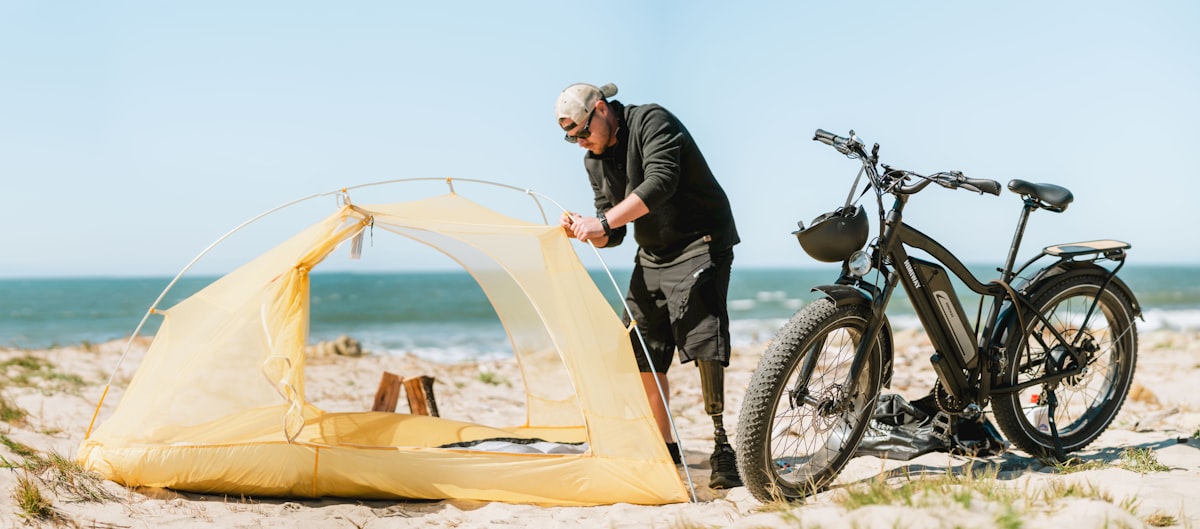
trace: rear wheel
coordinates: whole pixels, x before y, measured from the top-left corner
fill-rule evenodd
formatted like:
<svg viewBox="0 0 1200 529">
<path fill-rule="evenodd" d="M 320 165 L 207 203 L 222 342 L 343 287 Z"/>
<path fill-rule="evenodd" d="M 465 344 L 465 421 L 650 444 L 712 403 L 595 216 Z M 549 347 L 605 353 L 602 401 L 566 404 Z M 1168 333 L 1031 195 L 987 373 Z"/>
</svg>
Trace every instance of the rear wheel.
<svg viewBox="0 0 1200 529">
<path fill-rule="evenodd" d="M 1093 441 L 1111 424 L 1122 405 L 1130 388 L 1136 363 L 1137 335 L 1133 320 L 1135 313 L 1131 301 L 1118 289 L 1101 290 L 1105 278 L 1093 275 L 1072 276 L 1049 284 L 1031 296 L 1034 306 L 1045 318 L 1024 322 L 1027 332 L 1010 337 L 1001 374 L 1001 386 L 1013 386 L 1056 372 L 1086 367 L 1083 373 L 993 398 L 992 407 L 999 427 L 1015 446 L 1035 456 L 1050 456 L 1056 453 L 1055 442 L 1049 424 L 1049 403 L 1052 397 L 1058 402 L 1053 417 L 1064 454 L 1081 449 Z M 1072 357 L 1063 342 L 1074 345 L 1080 353 L 1079 358 Z"/>
<path fill-rule="evenodd" d="M 829 299 L 821 299 L 803 308 L 777 334 L 754 372 L 739 415 L 737 453 L 743 480 L 749 491 L 760 501 L 799 499 L 823 489 L 830 484 L 854 453 L 871 418 L 880 388 L 883 351 L 890 346 L 890 330 L 884 325 L 856 380 L 850 380 L 850 366 L 871 314 L 865 305 L 836 306 Z"/>
</svg>

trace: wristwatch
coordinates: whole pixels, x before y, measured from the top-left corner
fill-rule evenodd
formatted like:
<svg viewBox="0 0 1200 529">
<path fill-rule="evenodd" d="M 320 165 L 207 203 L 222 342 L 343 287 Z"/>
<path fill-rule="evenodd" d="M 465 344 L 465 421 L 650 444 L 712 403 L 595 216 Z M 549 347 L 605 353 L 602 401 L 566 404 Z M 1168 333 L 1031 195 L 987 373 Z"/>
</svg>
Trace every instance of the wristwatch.
<svg viewBox="0 0 1200 529">
<path fill-rule="evenodd" d="M 598 213 L 597 217 L 601 224 L 605 237 L 611 236 L 611 228 L 605 214 L 603 213 Z"/>
</svg>

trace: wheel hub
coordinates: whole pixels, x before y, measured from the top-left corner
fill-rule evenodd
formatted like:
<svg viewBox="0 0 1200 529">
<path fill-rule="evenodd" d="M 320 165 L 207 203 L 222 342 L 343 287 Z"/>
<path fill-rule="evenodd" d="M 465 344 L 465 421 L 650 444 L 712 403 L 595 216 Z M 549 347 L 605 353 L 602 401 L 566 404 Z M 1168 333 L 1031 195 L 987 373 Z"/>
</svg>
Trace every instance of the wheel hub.
<svg viewBox="0 0 1200 529">
<path fill-rule="evenodd" d="M 848 404 L 846 388 L 839 383 L 828 387 L 815 399 L 814 412 L 814 426 L 818 431 L 825 432 L 835 425 L 841 419 Z"/>
<path fill-rule="evenodd" d="M 1089 377 L 1089 371 L 1086 367 L 1092 363 L 1095 354 L 1099 349 L 1094 339 L 1089 335 L 1084 335 L 1077 350 L 1083 357 L 1083 365 L 1080 366 L 1074 358 L 1067 354 L 1067 359 L 1066 364 L 1063 368 L 1067 370 L 1073 370 L 1077 368 L 1082 367 L 1083 371 L 1079 374 L 1064 379 L 1063 383 L 1069 386 L 1075 386 L 1086 381 Z"/>
</svg>

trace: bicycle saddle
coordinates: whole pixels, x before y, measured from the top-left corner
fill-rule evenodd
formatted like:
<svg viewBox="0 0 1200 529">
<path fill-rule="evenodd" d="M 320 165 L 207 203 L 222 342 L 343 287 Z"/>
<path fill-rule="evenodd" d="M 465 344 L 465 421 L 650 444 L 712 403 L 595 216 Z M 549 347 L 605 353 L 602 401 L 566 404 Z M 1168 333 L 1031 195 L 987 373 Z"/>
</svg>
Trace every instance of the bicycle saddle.
<svg viewBox="0 0 1200 529">
<path fill-rule="evenodd" d="M 1065 188 L 1054 184 L 1034 183 L 1018 179 L 1012 179 L 1008 184 L 1008 190 L 1023 196 L 1030 196 L 1042 203 L 1049 209 L 1059 212 L 1063 212 L 1073 200 L 1073 193 Z"/>
</svg>

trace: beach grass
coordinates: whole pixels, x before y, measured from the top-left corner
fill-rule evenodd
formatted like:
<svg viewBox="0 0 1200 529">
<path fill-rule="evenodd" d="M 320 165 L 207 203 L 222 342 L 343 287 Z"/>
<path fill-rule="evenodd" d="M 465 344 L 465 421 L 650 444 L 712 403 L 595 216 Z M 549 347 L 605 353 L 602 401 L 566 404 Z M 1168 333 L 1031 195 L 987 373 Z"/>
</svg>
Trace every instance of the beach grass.
<svg viewBox="0 0 1200 529">
<path fill-rule="evenodd" d="M 946 473 L 933 475 L 883 474 L 845 486 L 832 496 L 833 502 L 848 512 L 872 506 L 889 506 L 940 511 L 985 512 L 992 518 L 990 522 L 995 528 L 1018 529 L 1035 513 L 1052 513 L 1061 509 L 1063 502 L 1074 499 L 1106 502 L 1137 517 L 1139 503 L 1136 497 L 1118 501 L 1103 488 L 1079 480 L 1056 479 L 1037 485 L 1015 486 L 1011 481 L 998 478 L 999 467 L 992 465 L 974 466 L 968 465 L 961 470 L 947 469 Z M 1178 520 L 1171 515 L 1156 512 L 1143 519 L 1148 525 L 1159 527 L 1174 525 Z M 1096 465 L 1087 463 L 1073 467 L 1073 471 L 1102 468 L 1104 464 Z"/>
<path fill-rule="evenodd" d="M 37 457 L 37 450 L 13 440 L 6 435 L 0 435 L 0 444 L 8 448 L 14 454 L 21 457 L 25 460 L 18 463 L 11 462 L 6 458 L 0 456 L 0 468 L 4 468 L 21 471 L 17 478 L 16 485 L 10 493 L 19 510 L 19 514 L 28 519 L 46 519 L 53 516 L 52 501 L 43 494 L 34 477 L 37 474 L 28 468 L 28 460 Z"/>
<path fill-rule="evenodd" d="M 993 466 L 986 466 L 978 470 L 971 466 L 966 466 L 961 473 L 948 468 L 946 472 L 932 477 L 923 475 L 918 476 L 902 473 L 900 483 L 895 483 L 892 475 L 885 473 L 860 483 L 847 487 L 836 502 L 848 511 L 872 505 L 893 505 L 911 507 L 921 507 L 932 506 L 930 502 L 940 502 L 947 499 L 968 509 L 976 499 L 1011 504 L 1020 499 L 1020 494 L 1005 487 L 996 479 L 1000 468 Z"/>
<path fill-rule="evenodd" d="M 1179 524 L 1179 519 L 1171 515 L 1156 512 L 1144 518 L 1143 521 L 1148 525 L 1152 527 L 1167 527 L 1174 526 Z"/>
<path fill-rule="evenodd" d="M 1111 463 L 1101 460 L 1083 460 L 1075 456 L 1064 461 L 1053 460 L 1048 462 L 1048 466 L 1053 466 L 1060 474 L 1067 474 L 1097 470 L 1110 467 Z"/>
<path fill-rule="evenodd" d="M 56 495 L 64 498 L 68 501 L 96 502 L 111 501 L 118 498 L 103 487 L 106 481 L 99 474 L 86 470 L 76 461 L 56 453 L 52 453 L 47 456 L 36 454 L 26 458 L 26 468 L 40 478 Z"/>
<path fill-rule="evenodd" d="M 494 371 L 485 370 L 481 370 L 478 375 L 478 379 L 485 384 L 498 386 L 502 385 L 510 387 L 513 386 L 511 382 L 501 375 Z"/>
<path fill-rule="evenodd" d="M 78 375 L 59 371 L 55 365 L 44 357 L 26 353 L 0 362 L 0 373 L 7 381 L 6 386 L 22 388 L 37 388 L 44 394 L 52 394 L 58 392 L 66 392 L 77 393 L 86 386 L 86 381 Z"/>
<path fill-rule="evenodd" d="M 1139 473 L 1162 472 L 1169 471 L 1171 468 L 1159 462 L 1153 449 L 1149 448 L 1127 448 L 1121 452 L 1120 460 L 1123 468 Z"/>
<path fill-rule="evenodd" d="M 0 443 L 6 447 L 16 455 L 26 458 L 33 456 L 37 453 L 34 449 L 26 445 L 14 441 L 6 435 L 0 433 Z M 11 468 L 10 464 L 5 466 Z"/>
<path fill-rule="evenodd" d="M 19 472 L 15 486 L 10 493 L 19 510 L 19 514 L 28 519 L 58 521 L 59 516 L 52 506 L 55 500 L 74 502 L 103 502 L 114 501 L 119 498 L 104 488 L 105 481 L 99 474 L 87 470 L 73 460 L 56 453 L 45 456 L 32 447 L 15 441 L 6 435 L 0 434 L 0 443 L 23 460 L 15 462 L 0 456 L 0 467 Z M 43 493 L 43 487 L 48 491 Z"/>
<path fill-rule="evenodd" d="M 41 490 L 35 481 L 27 473 L 17 478 L 17 485 L 12 494 L 23 517 L 35 519 L 46 519 L 52 517 L 54 513 L 51 501 L 41 494 Z"/>
<path fill-rule="evenodd" d="M 0 422 L 12 424 L 22 424 L 27 416 L 27 412 L 14 404 L 2 393 L 0 393 Z"/>
</svg>

